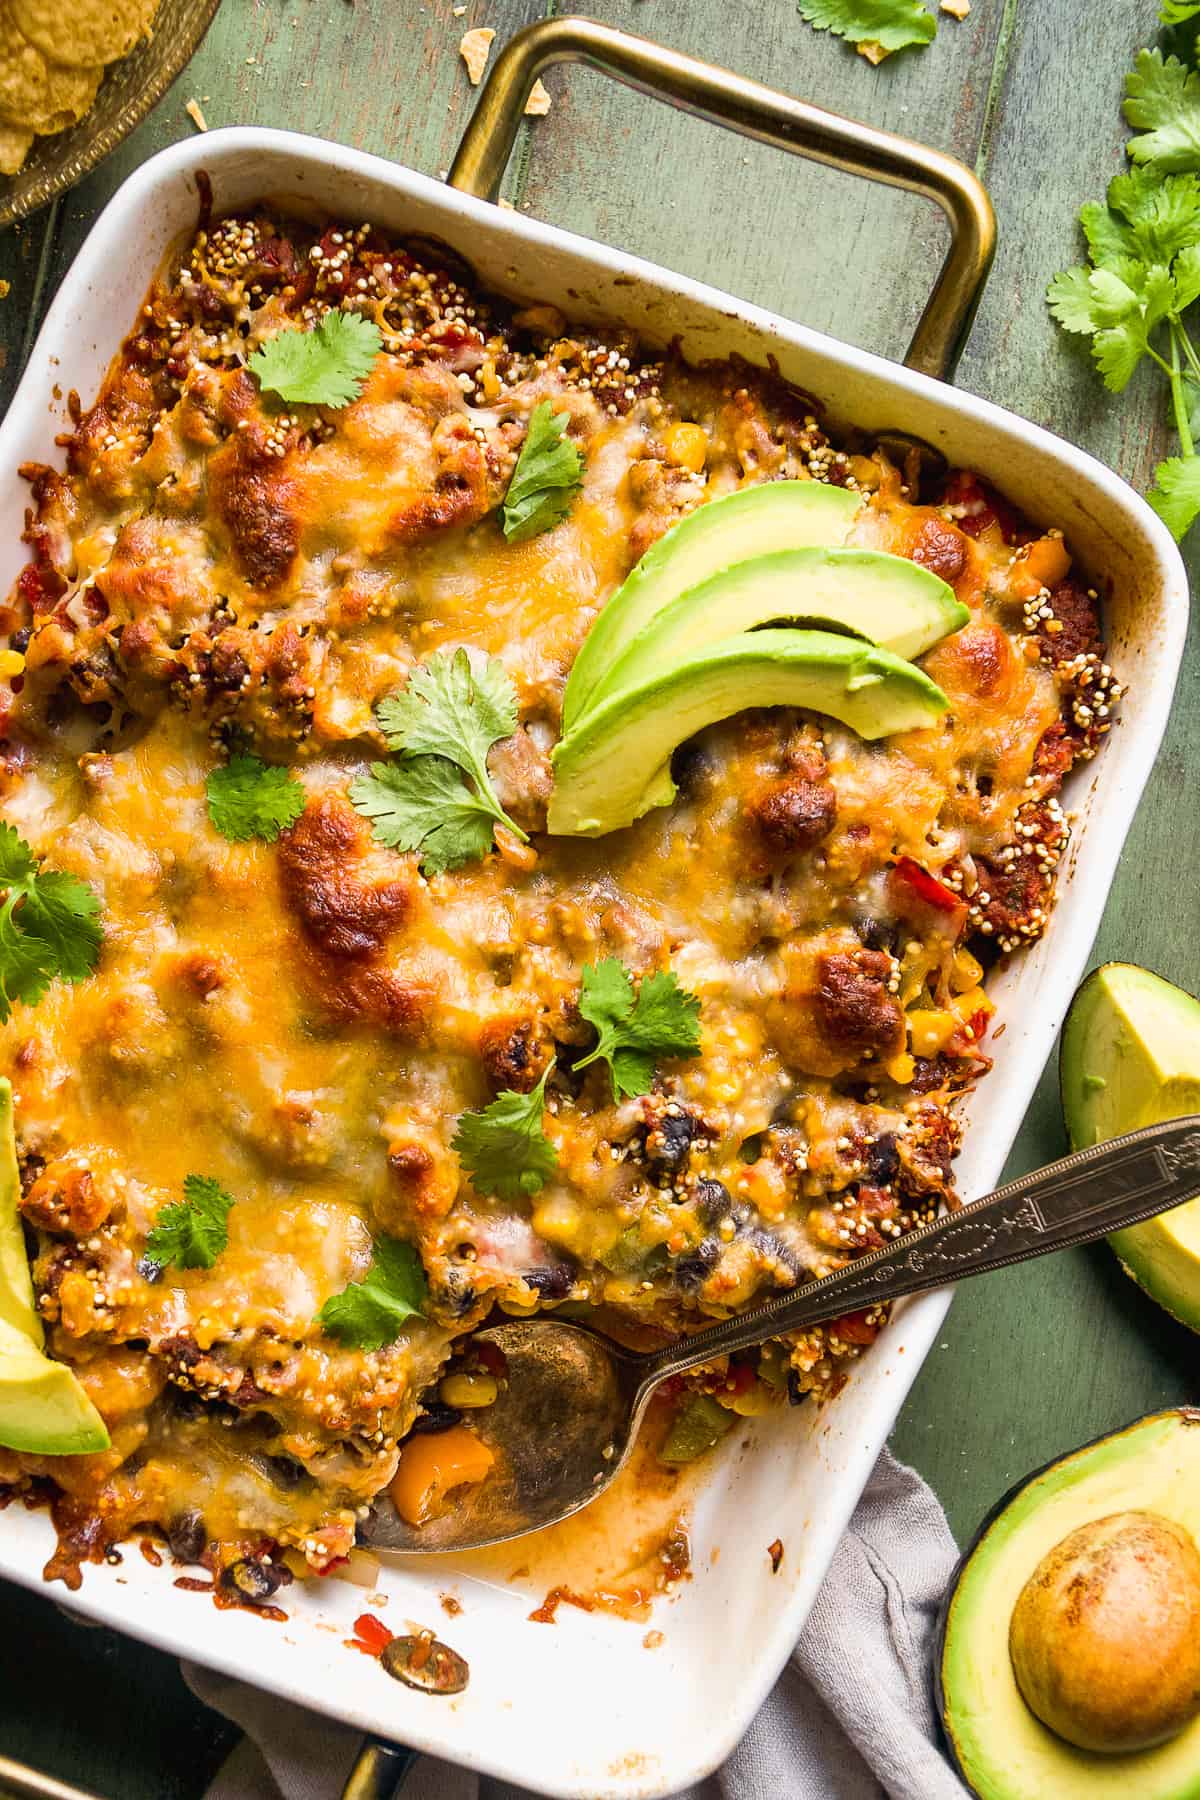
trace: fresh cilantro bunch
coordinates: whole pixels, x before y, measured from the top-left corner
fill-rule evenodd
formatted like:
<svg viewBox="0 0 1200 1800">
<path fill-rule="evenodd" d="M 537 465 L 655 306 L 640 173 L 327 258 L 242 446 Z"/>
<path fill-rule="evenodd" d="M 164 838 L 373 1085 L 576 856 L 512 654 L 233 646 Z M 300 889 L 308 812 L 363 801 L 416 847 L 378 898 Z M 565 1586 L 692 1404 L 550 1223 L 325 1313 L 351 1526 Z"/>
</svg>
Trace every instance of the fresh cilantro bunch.
<svg viewBox="0 0 1200 1800">
<path fill-rule="evenodd" d="M 549 1065 L 535 1088 L 528 1095 L 506 1089 L 482 1111 L 462 1114 L 452 1145 L 478 1193 L 512 1201 L 537 1193 L 558 1167 L 556 1149 L 544 1131 L 545 1089 L 553 1064 Z"/>
<path fill-rule="evenodd" d="M 235 753 L 227 763 L 211 770 L 206 780 L 207 809 L 212 826 L 222 835 L 233 842 L 259 838 L 274 844 L 282 831 L 295 824 L 305 809 L 306 797 L 302 784 L 283 767 L 266 764 L 253 754 Z"/>
<path fill-rule="evenodd" d="M 538 403 L 530 417 L 527 434 L 511 478 L 502 509 L 502 528 L 508 543 L 520 543 L 551 528 L 565 516 L 582 481 L 583 460 L 576 446 L 565 436 L 570 420 L 568 413 L 555 413 L 548 400 Z"/>
<path fill-rule="evenodd" d="M 183 1182 L 184 1201 L 170 1204 L 162 1209 L 148 1238 L 143 1260 L 160 1269 L 172 1263 L 183 1269 L 212 1267 L 228 1242 L 228 1215 L 235 1201 L 215 1179 L 191 1174 Z"/>
<path fill-rule="evenodd" d="M 326 1301 L 316 1316 L 322 1328 L 346 1347 L 376 1351 L 393 1342 L 408 1319 L 422 1314 L 429 1289 L 419 1255 L 412 1245 L 394 1238 L 380 1237 L 374 1241 L 372 1262 L 364 1281 L 352 1283 Z"/>
<path fill-rule="evenodd" d="M 96 967 L 102 938 L 97 897 L 85 883 L 66 872 L 42 870 L 30 847 L 9 824 L 0 822 L 0 891 L 5 895 L 0 906 L 0 1023 L 8 1019 L 16 1001 L 35 1005 L 55 976 L 76 983 L 91 974 Z"/>
<path fill-rule="evenodd" d="M 331 310 L 312 329 L 284 329 L 263 343 L 247 360 L 262 389 L 272 391 L 288 402 L 318 404 L 340 409 L 357 399 L 384 342 L 377 324 L 354 311 Z"/>
<path fill-rule="evenodd" d="M 930 43 L 936 35 L 937 21 L 918 0 L 798 0 L 798 9 L 802 17 L 817 30 L 827 30 L 845 39 L 876 62 L 897 50 Z"/>
<path fill-rule="evenodd" d="M 379 702 L 375 713 L 388 746 L 401 756 L 398 762 L 375 764 L 350 785 L 350 800 L 357 811 L 372 821 L 373 837 L 389 848 L 420 852 L 424 872 L 438 873 L 482 857 L 492 848 L 495 826 L 500 823 L 522 843 L 528 838 L 501 807 L 488 773 L 487 756 L 494 743 L 514 733 L 518 716 L 515 690 L 502 664 L 496 658 L 475 656 L 462 649 L 437 653 L 411 674 L 406 689 Z"/>
<path fill-rule="evenodd" d="M 1200 459 L 1194 444 L 1200 429 L 1200 361 L 1184 318 L 1200 294 L 1200 75 L 1175 56 L 1143 48 L 1125 82 L 1124 115 L 1137 132 L 1126 145 L 1133 167 L 1110 181 L 1105 202 L 1088 202 L 1079 213 L 1090 261 L 1053 277 L 1046 294 L 1051 312 L 1064 330 L 1090 338 L 1093 357 L 1110 391 L 1121 392 L 1145 357 L 1166 375 L 1181 453 L 1159 463 L 1148 499 L 1177 539 L 1182 538 L 1200 513 Z M 1177 27 L 1200 15 L 1200 0 L 1165 0 L 1162 22 Z"/>
<path fill-rule="evenodd" d="M 583 969 L 579 1012 L 598 1031 L 597 1046 L 574 1065 L 576 1072 L 601 1059 L 608 1063 L 614 1102 L 624 1097 L 649 1092 L 658 1060 L 695 1056 L 700 1051 L 699 999 L 681 987 L 673 971 L 664 971 L 643 977 L 636 991 L 629 971 L 614 957 Z"/>
</svg>

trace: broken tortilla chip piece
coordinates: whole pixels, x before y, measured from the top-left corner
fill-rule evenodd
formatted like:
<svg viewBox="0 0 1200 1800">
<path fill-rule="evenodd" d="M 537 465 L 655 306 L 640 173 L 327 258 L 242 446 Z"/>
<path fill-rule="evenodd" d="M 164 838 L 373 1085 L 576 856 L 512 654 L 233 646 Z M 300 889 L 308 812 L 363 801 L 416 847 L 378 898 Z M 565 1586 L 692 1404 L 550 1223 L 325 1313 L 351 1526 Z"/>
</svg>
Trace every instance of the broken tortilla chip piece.
<svg viewBox="0 0 1200 1800">
<path fill-rule="evenodd" d="M 523 110 L 526 115 L 538 117 L 547 115 L 552 105 L 551 97 L 540 78 L 535 81 Z"/>
<path fill-rule="evenodd" d="M 85 68 L 113 60 L 127 53 L 148 30 L 158 0 L 9 0 L 9 11 L 21 33 L 50 60 L 73 68 Z"/>
<path fill-rule="evenodd" d="M 33 133 L 14 126 L 0 124 L 0 174 L 7 175 L 15 174 L 23 164 L 33 141 Z"/>
<path fill-rule="evenodd" d="M 459 52 L 465 64 L 471 85 L 479 86 L 496 32 L 490 28 L 476 28 L 466 32 L 460 41 Z"/>
</svg>

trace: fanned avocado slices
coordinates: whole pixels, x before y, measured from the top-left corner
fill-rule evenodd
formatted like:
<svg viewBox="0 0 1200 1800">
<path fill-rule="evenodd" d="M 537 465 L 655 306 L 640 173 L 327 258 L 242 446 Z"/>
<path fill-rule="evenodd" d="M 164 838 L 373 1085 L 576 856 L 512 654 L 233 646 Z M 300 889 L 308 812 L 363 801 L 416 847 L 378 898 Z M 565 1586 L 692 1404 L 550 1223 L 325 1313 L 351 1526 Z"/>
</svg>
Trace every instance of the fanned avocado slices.
<svg viewBox="0 0 1200 1800">
<path fill-rule="evenodd" d="M 641 684 L 686 655 L 736 633 L 785 622 L 856 635 L 902 658 L 914 659 L 967 623 L 970 614 L 943 580 L 919 564 L 883 551 L 847 547 L 808 547 L 752 557 L 687 590 L 657 614 L 622 651 L 593 689 L 586 709 L 590 713 L 616 693 Z"/>
<path fill-rule="evenodd" d="M 860 495 L 815 480 L 758 484 L 708 502 L 686 516 L 650 548 L 596 618 L 574 662 L 563 698 L 563 734 L 573 729 L 589 708 L 593 692 L 612 664 L 646 625 L 684 592 L 741 561 L 779 551 L 842 544 L 863 502 Z"/>
<path fill-rule="evenodd" d="M 548 812 L 548 830 L 558 835 L 601 835 L 628 825 L 653 806 L 668 803 L 675 793 L 669 767 L 672 750 L 704 727 L 750 707 L 795 706 L 832 716 L 869 739 L 934 725 L 949 705 L 943 692 L 914 665 L 854 638 L 815 631 L 766 630 L 735 635 L 678 660 L 671 668 L 635 689 L 623 689 L 585 718 L 554 750 L 555 784 Z"/>
<path fill-rule="evenodd" d="M 109 1438 L 105 1424 L 72 1370 L 44 1353 L 42 1324 L 37 1314 L 19 1212 L 20 1184 L 13 1126 L 13 1101 L 10 1081 L 0 1077 L 0 1445 L 23 1452 L 44 1455 L 80 1454 L 108 1448 Z"/>
</svg>

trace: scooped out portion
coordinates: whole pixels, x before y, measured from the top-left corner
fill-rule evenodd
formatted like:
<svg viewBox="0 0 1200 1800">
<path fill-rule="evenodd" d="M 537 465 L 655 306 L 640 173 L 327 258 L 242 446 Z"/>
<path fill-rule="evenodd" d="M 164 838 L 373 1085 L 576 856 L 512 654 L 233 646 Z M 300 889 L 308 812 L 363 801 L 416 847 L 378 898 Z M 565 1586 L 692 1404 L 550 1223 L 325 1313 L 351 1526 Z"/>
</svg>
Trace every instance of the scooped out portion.
<svg viewBox="0 0 1200 1800">
<path fill-rule="evenodd" d="M 988 1800 L 1196 1800 L 1200 1778 L 1200 1411 L 1184 1407 L 1149 1416 L 1054 1463 L 1024 1482 L 991 1513 L 959 1569 L 944 1612 L 935 1676 L 939 1706 L 951 1755 L 974 1794 Z"/>
</svg>

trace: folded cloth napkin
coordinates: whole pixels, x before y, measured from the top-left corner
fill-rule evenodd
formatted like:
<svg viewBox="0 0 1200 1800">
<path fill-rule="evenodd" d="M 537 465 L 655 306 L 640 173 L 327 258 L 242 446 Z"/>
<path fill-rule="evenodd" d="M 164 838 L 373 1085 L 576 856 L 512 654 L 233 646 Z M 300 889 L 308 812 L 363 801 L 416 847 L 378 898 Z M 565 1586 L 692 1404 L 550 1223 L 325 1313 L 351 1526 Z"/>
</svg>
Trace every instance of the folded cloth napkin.
<svg viewBox="0 0 1200 1800">
<path fill-rule="evenodd" d="M 738 1748 L 718 1772 L 676 1800 L 923 1800 L 965 1800 L 967 1792 L 941 1753 L 930 1691 L 930 1661 L 935 1615 L 956 1561 L 956 1549 L 940 1505 L 923 1480 L 884 1451 L 852 1519 L 788 1666 Z M 361 1743 L 358 1733 L 226 1677 L 186 1664 L 183 1673 L 197 1696 L 242 1727 L 246 1735 L 220 1770 L 205 1800 L 337 1800 Z M 403 1784 L 403 1800 L 525 1800 L 524 1789 L 423 1756 Z"/>
</svg>

